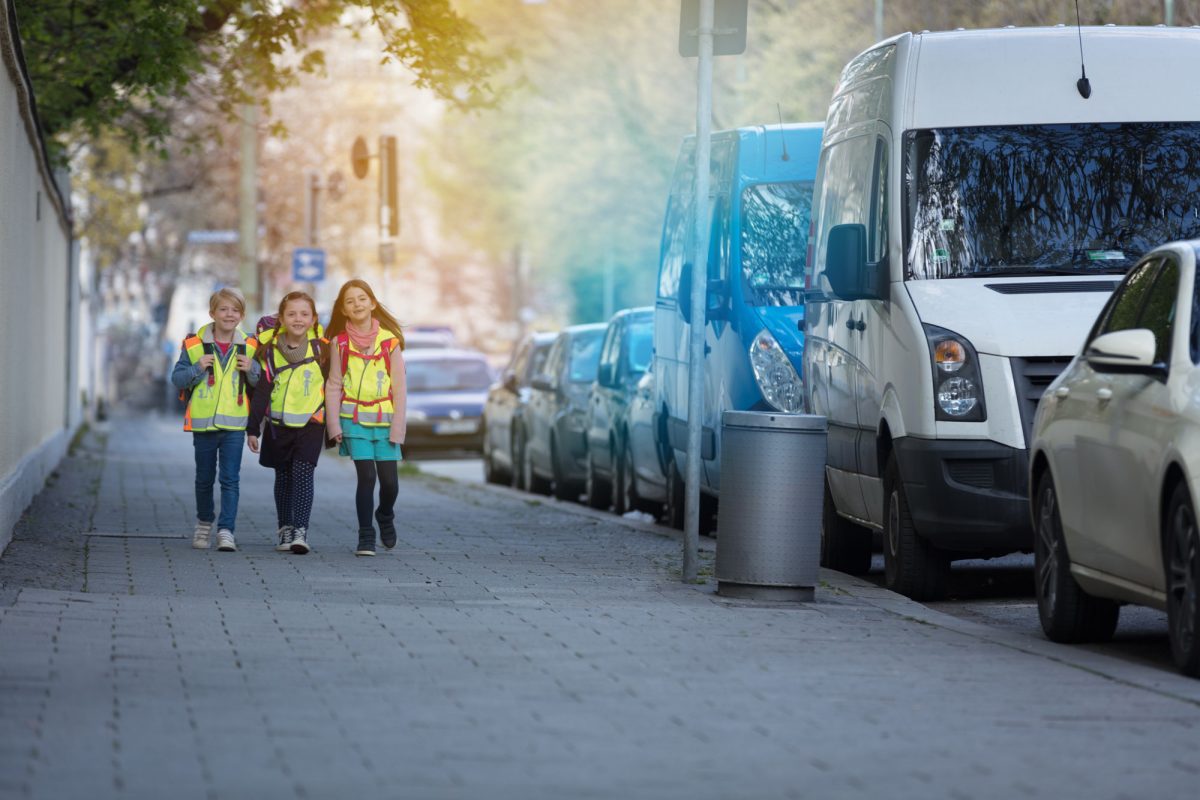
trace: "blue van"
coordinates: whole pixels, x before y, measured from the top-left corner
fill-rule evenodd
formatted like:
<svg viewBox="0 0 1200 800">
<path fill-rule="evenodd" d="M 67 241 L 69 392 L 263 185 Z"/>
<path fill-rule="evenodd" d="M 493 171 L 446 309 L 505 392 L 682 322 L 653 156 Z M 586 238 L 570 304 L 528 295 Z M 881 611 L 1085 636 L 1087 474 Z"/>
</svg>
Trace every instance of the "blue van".
<svg viewBox="0 0 1200 800">
<path fill-rule="evenodd" d="M 724 410 L 772 410 L 803 413 L 805 393 L 801 377 L 805 276 L 809 255 L 810 210 L 823 127 L 821 123 L 742 128 L 712 134 L 709 212 L 711 220 L 705 329 L 705 367 L 701 486 L 701 528 L 711 531 L 720 485 L 720 419 Z M 683 472 L 686 464 L 690 306 L 694 228 L 694 180 L 695 136 L 683 141 L 674 171 L 663 230 L 654 319 L 655 426 L 667 488 L 667 522 L 683 527 Z"/>
</svg>

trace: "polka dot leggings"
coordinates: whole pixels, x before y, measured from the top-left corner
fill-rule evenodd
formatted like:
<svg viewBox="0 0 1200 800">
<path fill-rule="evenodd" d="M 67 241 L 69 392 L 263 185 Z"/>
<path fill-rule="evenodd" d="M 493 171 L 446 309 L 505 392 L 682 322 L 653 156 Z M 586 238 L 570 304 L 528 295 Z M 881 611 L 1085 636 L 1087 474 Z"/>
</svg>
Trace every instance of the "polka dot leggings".
<svg viewBox="0 0 1200 800">
<path fill-rule="evenodd" d="M 314 475 L 315 465 L 299 460 L 294 460 L 275 469 L 274 495 L 279 526 L 291 525 L 297 528 L 308 528 L 314 496 Z"/>
</svg>

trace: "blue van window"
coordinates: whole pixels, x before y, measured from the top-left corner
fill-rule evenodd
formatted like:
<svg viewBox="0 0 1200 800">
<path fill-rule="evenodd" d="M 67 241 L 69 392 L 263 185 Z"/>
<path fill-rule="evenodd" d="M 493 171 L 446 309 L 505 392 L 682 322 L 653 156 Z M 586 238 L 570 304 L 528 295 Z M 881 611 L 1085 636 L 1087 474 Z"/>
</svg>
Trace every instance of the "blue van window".
<svg viewBox="0 0 1200 800">
<path fill-rule="evenodd" d="M 743 191 L 741 221 L 741 258 L 743 275 L 748 285 L 754 289 L 804 288 L 807 249 L 813 185 L 811 181 L 752 185 Z"/>
</svg>

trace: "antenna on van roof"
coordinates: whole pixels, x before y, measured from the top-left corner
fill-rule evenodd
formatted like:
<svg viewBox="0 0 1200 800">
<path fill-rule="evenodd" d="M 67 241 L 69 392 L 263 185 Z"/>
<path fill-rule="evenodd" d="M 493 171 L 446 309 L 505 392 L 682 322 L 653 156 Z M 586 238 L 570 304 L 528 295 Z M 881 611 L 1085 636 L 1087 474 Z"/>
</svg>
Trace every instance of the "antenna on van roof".
<svg viewBox="0 0 1200 800">
<path fill-rule="evenodd" d="M 782 151 L 781 160 L 785 162 L 790 161 L 786 146 L 786 140 L 783 129 L 783 123 L 781 111 L 781 105 L 777 101 L 777 112 L 779 117 Z"/>
<path fill-rule="evenodd" d="M 1082 41 L 1082 35 L 1080 13 L 1078 0 L 1075 0 L 1077 19 L 1077 29 L 1079 40 L 1081 59 L 1081 77 L 1076 84 L 1077 89 L 1082 98 L 1087 99 L 1091 96 L 1091 86 L 1086 74 Z"/>
</svg>

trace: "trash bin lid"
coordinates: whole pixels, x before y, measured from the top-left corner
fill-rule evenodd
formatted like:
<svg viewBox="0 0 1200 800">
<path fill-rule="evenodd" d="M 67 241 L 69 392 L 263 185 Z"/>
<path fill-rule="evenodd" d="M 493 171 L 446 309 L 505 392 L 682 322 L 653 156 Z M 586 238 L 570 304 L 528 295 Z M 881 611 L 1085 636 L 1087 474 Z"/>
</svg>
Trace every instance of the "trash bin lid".
<svg viewBox="0 0 1200 800">
<path fill-rule="evenodd" d="M 779 412 L 745 411 L 723 411 L 722 424 L 726 427 L 805 432 L 827 432 L 827 419 L 824 415 L 806 414 L 796 414 Z"/>
</svg>

